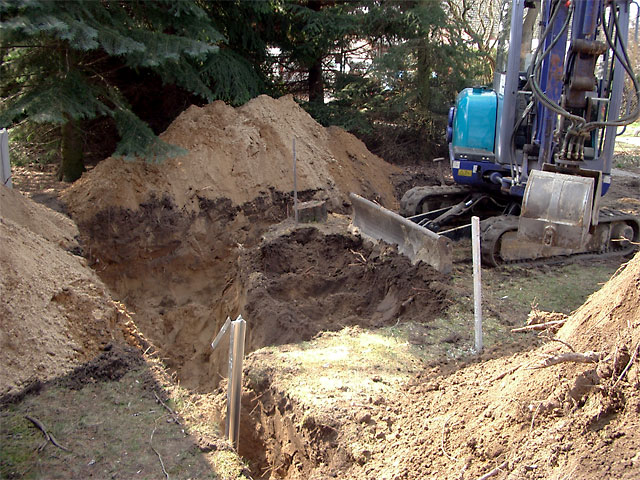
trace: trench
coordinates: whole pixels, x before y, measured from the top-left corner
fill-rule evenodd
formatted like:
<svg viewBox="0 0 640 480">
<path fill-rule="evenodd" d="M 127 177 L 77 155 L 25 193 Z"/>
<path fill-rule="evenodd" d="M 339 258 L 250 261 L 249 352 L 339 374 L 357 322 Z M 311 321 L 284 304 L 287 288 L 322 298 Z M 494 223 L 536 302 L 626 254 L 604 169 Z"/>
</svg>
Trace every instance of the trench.
<svg viewBox="0 0 640 480">
<path fill-rule="evenodd" d="M 125 304 L 140 331 L 157 346 L 168 367 L 174 371 L 182 386 L 198 391 L 210 392 L 216 389 L 227 368 L 227 348 L 211 351 L 210 343 L 228 316 L 242 315 L 247 321 L 246 354 L 261 348 L 309 340 L 319 333 L 356 325 L 372 329 L 394 323 L 401 312 L 404 318 L 423 321 L 440 312 L 444 294 L 433 286 L 442 278 L 435 270 L 413 265 L 392 249 L 368 244 L 347 232 L 343 225 L 333 228 L 316 225 L 301 225 L 296 228 L 286 224 L 288 198 L 272 194 L 237 208 L 225 199 L 213 201 L 196 197 L 198 208 L 190 211 L 177 207 L 170 197 L 152 197 L 136 211 L 110 208 L 80 227 L 91 264 L 111 290 L 115 298 Z M 286 392 L 281 392 L 267 381 L 248 385 L 251 393 L 243 396 L 240 454 L 249 461 L 254 478 L 303 478 L 319 464 L 326 464 L 335 442 L 336 429 L 305 416 L 301 408 L 287 399 Z M 333 462 L 350 462 L 334 452 L 330 455 Z M 314 192 L 303 192 L 302 199 L 311 198 Z M 428 295 L 415 295 L 415 290 L 432 293 Z"/>
</svg>

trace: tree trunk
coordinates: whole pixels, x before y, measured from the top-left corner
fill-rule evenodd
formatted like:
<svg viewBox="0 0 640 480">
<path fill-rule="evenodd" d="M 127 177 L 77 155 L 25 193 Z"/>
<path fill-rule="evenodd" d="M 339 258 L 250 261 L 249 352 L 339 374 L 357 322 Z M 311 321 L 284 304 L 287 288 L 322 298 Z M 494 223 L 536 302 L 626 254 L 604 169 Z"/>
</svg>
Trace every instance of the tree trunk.
<svg viewBox="0 0 640 480">
<path fill-rule="evenodd" d="M 309 101 L 312 103 L 324 104 L 324 87 L 322 71 L 322 60 L 318 59 L 309 69 L 308 85 L 309 91 Z"/>
<path fill-rule="evenodd" d="M 426 40 L 421 38 L 417 53 L 417 70 L 416 95 L 418 106 L 418 110 L 422 113 L 429 111 L 431 95 L 431 84 L 432 80 L 431 75 L 431 66 L 432 62 L 429 61 L 428 50 L 428 46 Z"/>
<path fill-rule="evenodd" d="M 310 66 L 309 71 L 308 83 L 309 101 L 311 103 L 324 104 L 324 89 L 322 65 L 322 57 L 315 59 L 314 63 Z M 324 6 L 332 5 L 332 1 L 320 0 L 309 0 L 307 4 L 308 8 L 316 12 L 320 12 Z"/>
<path fill-rule="evenodd" d="M 67 117 L 67 121 L 62 127 L 62 158 L 58 178 L 63 181 L 68 182 L 73 182 L 80 178 L 84 170 L 83 155 L 83 143 L 81 133 L 74 119 Z"/>
</svg>

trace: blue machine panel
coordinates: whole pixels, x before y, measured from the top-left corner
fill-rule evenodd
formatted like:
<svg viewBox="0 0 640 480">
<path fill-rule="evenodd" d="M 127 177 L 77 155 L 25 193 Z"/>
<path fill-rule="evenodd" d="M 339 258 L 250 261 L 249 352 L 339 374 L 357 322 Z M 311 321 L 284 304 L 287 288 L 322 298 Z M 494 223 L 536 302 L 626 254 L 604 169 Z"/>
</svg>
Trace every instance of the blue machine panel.
<svg viewBox="0 0 640 480">
<path fill-rule="evenodd" d="M 497 94 L 492 90 L 482 87 L 466 88 L 458 94 L 454 119 L 452 143 L 454 147 L 481 149 L 494 152 L 496 129 L 497 106 L 498 102 Z"/>
</svg>

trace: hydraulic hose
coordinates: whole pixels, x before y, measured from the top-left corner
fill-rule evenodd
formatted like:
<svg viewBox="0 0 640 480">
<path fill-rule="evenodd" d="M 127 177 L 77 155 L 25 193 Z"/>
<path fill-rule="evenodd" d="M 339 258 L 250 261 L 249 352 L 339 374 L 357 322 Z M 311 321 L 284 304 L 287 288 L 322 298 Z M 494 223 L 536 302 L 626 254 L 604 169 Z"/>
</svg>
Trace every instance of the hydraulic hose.
<svg viewBox="0 0 640 480">
<path fill-rule="evenodd" d="M 640 114 L 640 88 L 634 73 L 632 69 L 625 44 L 621 36 L 617 13 L 613 5 L 611 12 L 616 31 L 616 36 L 620 47 L 621 55 L 607 28 L 606 21 L 605 9 L 602 9 L 601 15 L 601 19 L 606 39 L 614 54 L 631 79 L 636 96 L 636 105 L 633 112 L 617 119 L 613 121 L 597 122 L 590 122 L 578 128 L 582 132 L 588 132 L 597 128 L 612 126 L 624 126 L 629 124 L 636 120 Z"/>
</svg>

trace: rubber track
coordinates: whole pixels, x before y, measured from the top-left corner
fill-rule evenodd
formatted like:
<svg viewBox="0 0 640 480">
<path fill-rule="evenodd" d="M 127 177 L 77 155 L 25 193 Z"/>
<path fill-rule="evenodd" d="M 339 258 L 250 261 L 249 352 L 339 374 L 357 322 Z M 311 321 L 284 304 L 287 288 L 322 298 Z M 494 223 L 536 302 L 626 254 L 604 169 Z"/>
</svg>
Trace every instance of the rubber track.
<svg viewBox="0 0 640 480">
<path fill-rule="evenodd" d="M 455 185 L 442 185 L 440 186 L 427 186 L 415 187 L 407 191 L 403 196 L 400 202 L 400 214 L 405 217 L 415 215 L 417 207 L 424 200 L 430 197 L 435 197 L 447 195 L 469 194 L 472 190 L 469 186 Z"/>
<path fill-rule="evenodd" d="M 496 255 L 500 247 L 499 240 L 504 233 L 517 230 L 519 220 L 517 216 L 495 216 L 481 222 L 482 258 L 484 264 L 495 267 L 503 265 L 535 266 L 561 263 L 574 258 L 586 259 L 595 258 L 599 259 L 622 256 L 632 252 L 637 248 L 633 245 L 619 248 L 613 248 L 608 247 L 601 251 L 579 252 L 574 254 L 539 258 L 508 261 L 504 261 Z M 632 220 L 640 227 L 640 223 L 636 217 L 628 214 L 610 209 L 600 209 L 600 223 L 610 223 L 614 221 L 623 221 Z"/>
</svg>

